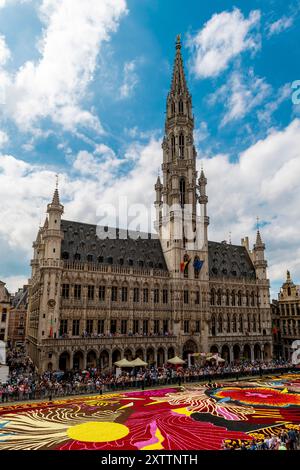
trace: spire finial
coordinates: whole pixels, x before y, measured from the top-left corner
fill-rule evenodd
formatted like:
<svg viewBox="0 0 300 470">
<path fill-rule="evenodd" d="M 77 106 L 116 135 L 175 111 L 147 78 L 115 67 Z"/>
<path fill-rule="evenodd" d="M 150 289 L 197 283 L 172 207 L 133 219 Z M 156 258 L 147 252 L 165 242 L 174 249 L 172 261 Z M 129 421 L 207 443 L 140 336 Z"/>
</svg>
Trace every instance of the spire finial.
<svg viewBox="0 0 300 470">
<path fill-rule="evenodd" d="M 57 174 L 55 175 L 56 179 L 56 189 L 58 189 L 59 179 L 59 175 Z"/>
<path fill-rule="evenodd" d="M 231 238 L 231 233 L 233 232 L 229 231 L 229 244 L 231 244 L 232 243 Z"/>
<path fill-rule="evenodd" d="M 257 231 L 259 231 L 259 218 L 257 215 L 256 219 L 257 223 Z"/>
<path fill-rule="evenodd" d="M 176 49 L 179 48 L 180 50 L 181 46 L 181 36 L 179 33 L 176 37 Z"/>
</svg>

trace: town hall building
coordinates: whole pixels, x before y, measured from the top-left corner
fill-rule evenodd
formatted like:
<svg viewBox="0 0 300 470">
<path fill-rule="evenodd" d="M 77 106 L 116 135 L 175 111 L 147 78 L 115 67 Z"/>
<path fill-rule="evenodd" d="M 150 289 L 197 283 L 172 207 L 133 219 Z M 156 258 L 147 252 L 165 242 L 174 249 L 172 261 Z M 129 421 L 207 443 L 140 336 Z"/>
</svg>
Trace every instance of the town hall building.
<svg viewBox="0 0 300 470">
<path fill-rule="evenodd" d="M 196 167 L 196 152 L 193 139 L 194 121 L 191 96 L 186 83 L 182 58 L 180 38 L 178 36 L 171 87 L 167 99 L 165 130 L 162 146 L 162 179 L 158 177 L 155 186 L 156 234 L 137 234 L 133 237 L 125 231 L 117 228 L 115 238 L 109 236 L 99 237 L 96 225 L 62 219 L 64 211 L 57 187 L 47 209 L 47 217 L 33 244 L 32 274 L 30 280 L 27 331 L 27 351 L 40 371 L 48 369 L 81 369 L 98 366 L 103 370 L 112 368 L 114 362 L 124 357 L 131 359 L 139 357 L 151 364 L 161 365 L 176 354 L 187 358 L 189 353 L 216 352 L 228 361 L 272 359 L 271 313 L 264 244 L 258 229 L 253 250 L 249 248 L 248 238 L 242 239 L 241 245 L 208 240 L 208 199 L 206 193 L 207 180 L 202 169 L 199 176 Z M 184 216 L 189 222 L 190 231 L 182 222 Z"/>
</svg>

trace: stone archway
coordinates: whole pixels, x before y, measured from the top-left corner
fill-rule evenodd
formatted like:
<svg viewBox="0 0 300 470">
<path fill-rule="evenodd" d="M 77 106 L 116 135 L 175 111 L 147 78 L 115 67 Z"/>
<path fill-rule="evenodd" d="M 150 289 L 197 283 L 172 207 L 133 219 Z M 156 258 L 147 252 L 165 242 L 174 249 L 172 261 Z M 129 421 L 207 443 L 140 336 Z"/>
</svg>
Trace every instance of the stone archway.
<svg viewBox="0 0 300 470">
<path fill-rule="evenodd" d="M 214 354 L 218 354 L 219 350 L 218 352 L 218 346 L 214 345 L 212 347 L 211 345 L 210 352 L 210 353 Z"/>
<path fill-rule="evenodd" d="M 135 356 L 135 358 L 141 358 L 139 359 L 144 360 L 144 350 L 142 348 L 138 348 L 136 351 Z"/>
<path fill-rule="evenodd" d="M 159 348 L 157 351 L 157 365 L 158 367 L 162 367 L 164 365 L 165 361 L 165 352 L 163 348 Z"/>
<path fill-rule="evenodd" d="M 64 351 L 59 357 L 59 370 L 64 371 L 70 369 L 70 354 L 66 351 Z"/>
<path fill-rule="evenodd" d="M 271 360 L 271 347 L 270 343 L 265 343 L 264 346 L 264 359 L 267 360 Z"/>
<path fill-rule="evenodd" d="M 82 370 L 84 366 L 84 355 L 82 351 L 76 351 L 73 356 L 73 369 L 76 370 Z"/>
<path fill-rule="evenodd" d="M 99 361 L 100 369 L 103 370 L 107 369 L 109 366 L 109 352 L 107 350 L 103 350 L 100 354 Z"/>
<path fill-rule="evenodd" d="M 87 368 L 96 368 L 97 366 L 97 355 L 95 351 L 94 350 L 90 350 L 87 354 Z"/>
<path fill-rule="evenodd" d="M 241 351 L 240 350 L 240 346 L 237 344 L 236 343 L 233 347 L 233 355 L 234 361 L 239 361 L 240 359 L 240 355 Z"/>
<path fill-rule="evenodd" d="M 124 359 L 125 357 L 128 361 L 132 361 L 133 359 L 133 354 L 131 349 L 127 348 L 124 352 Z"/>
<path fill-rule="evenodd" d="M 115 349 L 112 354 L 112 362 L 114 366 L 114 363 L 120 360 L 121 360 L 121 351 L 119 349 Z"/>
<path fill-rule="evenodd" d="M 187 360 L 189 356 L 189 354 L 192 354 L 198 352 L 198 348 L 196 343 L 192 340 L 188 340 L 183 346 L 183 355 L 182 353 L 183 360 Z M 190 360 L 191 364 L 194 364 L 194 357 L 191 357 Z"/>
<path fill-rule="evenodd" d="M 150 365 L 154 364 L 155 362 L 155 356 L 154 349 L 152 348 L 148 348 L 146 352 L 146 362 Z"/>
<path fill-rule="evenodd" d="M 244 360 L 249 361 L 251 360 L 251 348 L 249 344 L 245 344 L 243 350 L 243 356 Z"/>
<path fill-rule="evenodd" d="M 169 359 L 173 358 L 175 355 L 175 351 L 173 347 L 169 347 L 167 352 L 168 358 Z"/>
<path fill-rule="evenodd" d="M 222 348 L 221 353 L 221 357 L 224 359 L 229 363 L 230 363 L 230 350 L 228 345 L 223 345 Z"/>
<path fill-rule="evenodd" d="M 254 359 L 256 360 L 260 360 L 261 358 L 261 347 L 257 342 L 254 346 Z"/>
</svg>

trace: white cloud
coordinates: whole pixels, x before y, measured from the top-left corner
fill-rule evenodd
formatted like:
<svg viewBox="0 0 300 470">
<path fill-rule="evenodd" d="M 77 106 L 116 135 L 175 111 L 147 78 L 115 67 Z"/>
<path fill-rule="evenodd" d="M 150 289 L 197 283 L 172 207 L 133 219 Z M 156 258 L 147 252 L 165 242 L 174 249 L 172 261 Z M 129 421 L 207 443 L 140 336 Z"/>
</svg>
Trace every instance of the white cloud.
<svg viewBox="0 0 300 470">
<path fill-rule="evenodd" d="M 0 148 L 1 148 L 6 145 L 9 141 L 9 139 L 8 134 L 4 131 L 0 130 Z"/>
<path fill-rule="evenodd" d="M 201 142 L 205 140 L 209 135 L 208 127 L 206 122 L 205 121 L 201 121 L 199 125 L 194 131 L 194 138 L 196 147 L 200 142 Z"/>
<path fill-rule="evenodd" d="M 82 109 L 82 101 L 95 72 L 97 56 L 103 42 L 108 40 L 111 33 L 116 31 L 120 18 L 127 12 L 125 0 L 87 0 L 83 2 L 79 0 L 43 0 L 39 8 L 39 14 L 44 27 L 42 36 L 39 40 L 38 47 L 40 54 L 40 58 L 37 62 L 29 61 L 23 64 L 14 76 L 9 76 L 9 83 L 5 83 L 6 95 L 6 111 L 15 121 L 22 130 L 32 128 L 39 119 L 50 117 L 53 121 L 62 125 L 65 129 L 74 130 L 79 125 L 89 127 L 100 133 L 102 129 L 100 122 L 90 109 Z"/>
<path fill-rule="evenodd" d="M 232 243 L 239 243 L 241 237 L 252 234 L 252 242 L 255 235 L 255 220 L 258 215 L 260 220 L 267 223 L 261 230 L 266 246 L 266 252 L 269 264 L 269 276 L 272 282 L 281 280 L 290 266 L 293 270 L 295 279 L 300 280 L 300 247 L 299 240 L 300 222 L 297 216 L 299 211 L 300 187 L 297 180 L 300 172 L 300 119 L 295 119 L 290 125 L 281 131 L 273 131 L 263 140 L 257 142 L 240 155 L 238 161 L 231 162 L 228 155 L 217 155 L 204 161 L 204 168 L 208 181 L 209 213 L 211 222 L 210 229 L 210 239 L 222 240 L 228 238 L 228 232 L 232 231 Z"/>
<path fill-rule="evenodd" d="M 193 53 L 193 57 L 191 66 L 194 73 L 199 78 L 213 77 L 219 75 L 222 71 L 226 69 L 229 63 L 242 52 L 246 50 L 257 50 L 260 46 L 260 37 L 256 31 L 260 22 L 260 12 L 257 10 L 251 11 L 249 17 L 245 18 L 240 10 L 235 8 L 231 13 L 226 11 L 214 15 L 194 37 L 190 38 L 189 44 Z"/>
<path fill-rule="evenodd" d="M 283 16 L 283 17 L 276 21 L 272 23 L 268 24 L 267 28 L 268 32 L 268 37 L 270 37 L 275 34 L 278 34 L 292 26 L 294 21 L 294 17 L 293 16 L 287 17 L 288 16 Z"/>
<path fill-rule="evenodd" d="M 120 98 L 127 98 L 131 96 L 135 88 L 138 83 L 138 77 L 136 71 L 136 62 L 137 61 L 133 60 L 129 62 L 125 62 L 123 70 L 124 76 L 123 82 L 120 88 Z"/>
<path fill-rule="evenodd" d="M 208 179 L 207 191 L 209 199 L 208 210 L 210 218 L 209 235 L 210 240 L 222 240 L 228 238 L 228 232 L 232 231 L 232 243 L 239 243 L 242 236 L 249 235 L 254 242 L 256 215 L 266 224 L 261 230 L 265 243 L 271 281 L 281 281 L 287 268 L 291 269 L 295 280 L 300 280 L 300 247 L 299 243 L 300 221 L 297 215 L 299 211 L 300 187 L 298 182 L 300 170 L 300 119 L 295 119 L 289 126 L 280 131 L 273 130 L 264 140 L 260 140 L 243 152 L 237 161 L 231 161 L 228 155 L 220 154 L 204 159 L 204 170 Z M 129 146 L 122 159 L 117 158 L 112 149 L 102 144 L 91 154 L 87 152 L 79 152 L 70 169 L 60 172 L 60 194 L 65 207 L 64 219 L 95 223 L 99 222 L 97 213 L 102 204 L 118 204 L 118 200 L 123 196 L 127 196 L 128 204 L 141 203 L 150 208 L 155 198 L 154 185 L 162 159 L 161 140 L 152 139 L 145 145 L 135 142 Z M 8 155 L 3 155 L 0 160 L 0 218 L 6 222 L 0 225 L 0 246 L 7 244 L 15 251 L 23 250 L 20 259 L 31 255 L 32 249 L 31 245 L 36 235 L 38 226 L 47 204 L 51 198 L 54 187 L 56 170 L 24 162 Z M 120 170 L 122 164 L 131 164 L 129 171 L 123 174 Z"/>
<path fill-rule="evenodd" d="M 266 124 L 270 125 L 272 117 L 273 114 L 286 99 L 290 98 L 292 93 L 291 84 L 288 83 L 279 88 L 279 89 L 274 99 L 266 104 L 262 109 L 258 110 L 257 114 L 259 121 L 263 122 Z"/>
<path fill-rule="evenodd" d="M 17 292 L 19 288 L 23 287 L 23 286 L 28 284 L 28 278 L 27 278 L 24 276 L 7 276 L 9 277 L 5 277 L 5 281 L 2 281 L 6 283 L 6 287 L 11 294 L 13 294 Z"/>
<path fill-rule="evenodd" d="M 247 75 L 243 75 L 240 71 L 233 71 L 227 82 L 212 95 L 209 98 L 209 103 L 213 105 L 219 102 L 223 102 L 225 109 L 225 114 L 222 119 L 221 123 L 221 127 L 235 120 L 241 119 L 264 101 L 271 93 L 271 86 L 262 78 L 255 76 L 253 70 L 249 68 Z"/>
</svg>

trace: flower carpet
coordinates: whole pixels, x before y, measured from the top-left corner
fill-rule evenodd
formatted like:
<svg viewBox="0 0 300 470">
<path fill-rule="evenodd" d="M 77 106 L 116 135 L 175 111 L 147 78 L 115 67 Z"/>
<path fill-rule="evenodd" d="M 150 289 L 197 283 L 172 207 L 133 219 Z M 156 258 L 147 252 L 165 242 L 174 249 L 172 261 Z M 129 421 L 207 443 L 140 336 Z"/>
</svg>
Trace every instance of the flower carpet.
<svg viewBox="0 0 300 470">
<path fill-rule="evenodd" d="M 300 430 L 300 373 L 212 384 L 188 384 L 155 390 L 136 391 L 60 399 L 50 402 L 40 402 L 22 403 L 14 405 L 0 406 L 0 450 L 195 450 L 220 450 L 224 443 L 244 442 L 249 443 L 253 437 L 260 439 L 279 434 L 282 429 L 296 428 Z"/>
</svg>

